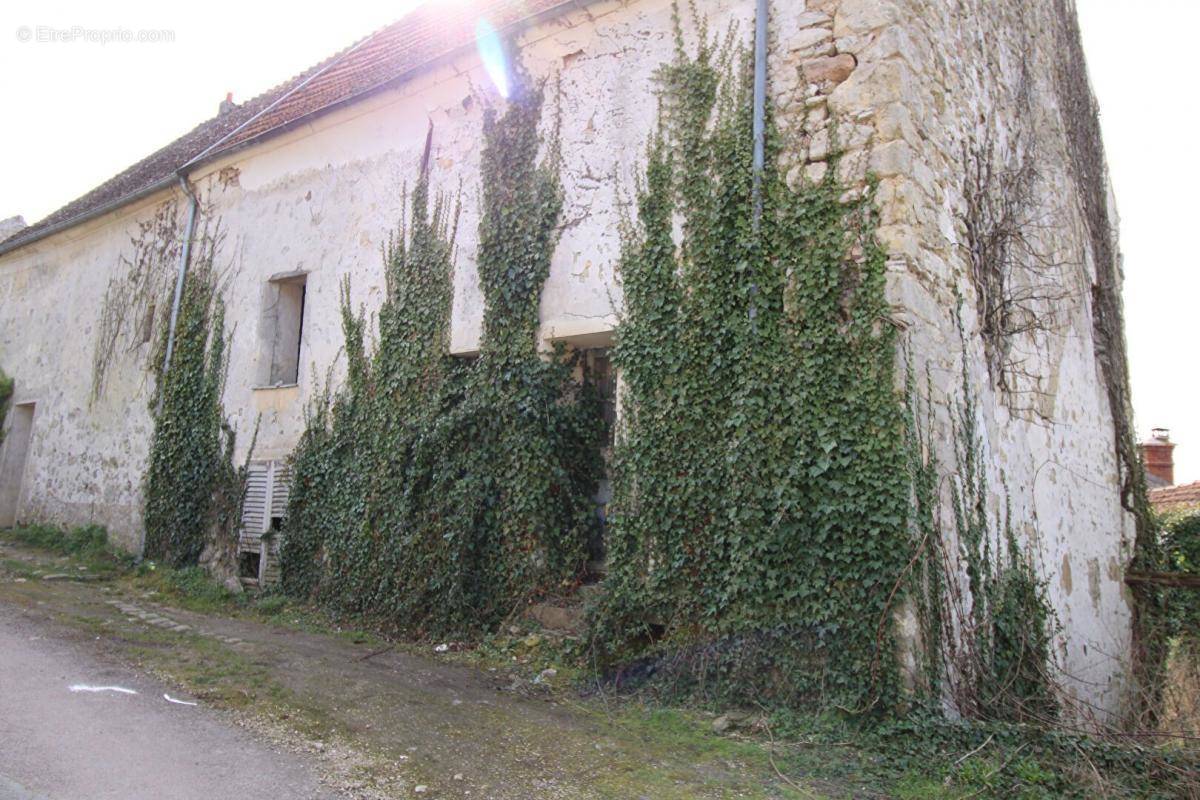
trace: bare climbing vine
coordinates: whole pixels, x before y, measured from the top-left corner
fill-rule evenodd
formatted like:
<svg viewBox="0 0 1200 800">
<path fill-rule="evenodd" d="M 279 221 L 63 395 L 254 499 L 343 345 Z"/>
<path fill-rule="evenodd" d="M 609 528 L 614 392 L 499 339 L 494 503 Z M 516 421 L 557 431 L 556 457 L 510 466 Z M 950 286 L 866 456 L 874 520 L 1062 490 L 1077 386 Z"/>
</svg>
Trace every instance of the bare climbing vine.
<svg viewBox="0 0 1200 800">
<path fill-rule="evenodd" d="M 138 234 L 130 238 L 131 253 L 119 257 L 115 275 L 110 279 L 101 304 L 94 345 L 90 400 L 93 404 L 105 394 L 109 371 L 117 360 L 145 345 L 151 350 L 166 328 L 178 265 L 180 238 L 175 201 L 169 201 L 160 206 L 153 217 L 139 224 Z"/>
<path fill-rule="evenodd" d="M 989 376 L 1013 411 L 1044 414 L 1037 400 L 1051 390 L 1044 385 L 1047 356 L 1052 337 L 1061 332 L 1065 301 L 1071 296 L 1063 276 L 1066 265 L 1043 245 L 1038 234 L 1057 225 L 1038 200 L 1043 185 L 1038 166 L 1035 137 L 1015 134 L 1001 146 L 991 125 L 963 143 L 963 192 L 965 207 L 959 216 L 966 233 L 961 246 L 967 258 Z M 1029 66 L 1023 59 L 1014 102 L 1018 116 L 1031 118 Z"/>
</svg>

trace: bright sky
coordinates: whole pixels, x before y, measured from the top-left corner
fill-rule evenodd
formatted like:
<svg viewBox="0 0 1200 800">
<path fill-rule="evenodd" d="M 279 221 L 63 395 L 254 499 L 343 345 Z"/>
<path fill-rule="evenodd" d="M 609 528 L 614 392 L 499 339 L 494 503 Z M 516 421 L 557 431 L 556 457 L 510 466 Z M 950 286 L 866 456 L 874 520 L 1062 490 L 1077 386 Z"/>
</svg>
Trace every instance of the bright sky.
<svg viewBox="0 0 1200 800">
<path fill-rule="evenodd" d="M 1200 263 L 1191 239 L 1200 233 L 1195 187 L 1200 186 L 1200 162 L 1194 157 L 1195 133 L 1200 114 L 1195 102 L 1197 70 L 1194 34 L 1200 27 L 1200 4 L 1192 0 L 1144 0 L 1134 6 L 1124 0 L 1077 0 L 1089 72 L 1100 103 L 1103 132 L 1120 219 L 1120 244 L 1124 257 L 1127 342 L 1131 365 L 1136 424 L 1140 435 L 1147 438 L 1151 427 L 1168 427 L 1175 442 L 1176 483 L 1200 480 L 1200 360 L 1193 349 L 1200 340 Z"/>
<path fill-rule="evenodd" d="M 30 223 L 83 193 L 212 115 L 228 90 L 240 101 L 254 96 L 403 15 L 419 0 L 369 1 L 342 0 L 335 5 L 317 4 L 320 15 L 246 0 L 207 0 L 203 3 L 165 3 L 160 0 L 44 0 L 38 3 L 13 1 L 0 5 L 0 91 L 7 112 L 0 133 L 0 218 L 22 213 Z M 1200 28 L 1200 4 L 1190 0 L 1142 0 L 1134 14 L 1127 0 L 1078 0 L 1089 70 L 1101 104 L 1104 135 L 1121 218 L 1121 245 L 1126 262 L 1125 304 L 1137 426 L 1142 437 L 1154 426 L 1169 427 L 1176 442 L 1176 481 L 1200 480 L 1200 360 L 1191 354 L 1200 324 L 1200 276 L 1190 238 L 1200 232 L 1193 192 L 1200 183 L 1200 160 L 1193 156 L 1196 124 L 1194 32 Z M 139 31 L 168 31 L 167 41 L 86 41 L 117 28 L 136 38 Z"/>
</svg>

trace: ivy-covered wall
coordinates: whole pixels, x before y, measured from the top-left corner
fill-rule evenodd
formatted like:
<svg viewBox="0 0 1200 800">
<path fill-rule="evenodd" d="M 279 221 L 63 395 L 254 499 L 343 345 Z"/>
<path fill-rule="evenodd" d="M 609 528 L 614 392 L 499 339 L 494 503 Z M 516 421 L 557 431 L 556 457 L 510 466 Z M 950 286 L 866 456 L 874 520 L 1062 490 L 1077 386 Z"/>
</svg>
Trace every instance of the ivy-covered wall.
<svg viewBox="0 0 1200 800">
<path fill-rule="evenodd" d="M 3 445 L 4 433 L 4 426 L 7 416 L 14 387 L 13 379 L 6 374 L 0 368 L 0 445 Z"/>
<path fill-rule="evenodd" d="M 438 197 L 430 208 L 428 149 L 412 195 L 410 216 L 384 249 L 388 293 L 379 312 L 379 337 L 373 347 L 364 340 L 365 318 L 350 305 L 350 277 L 344 284 L 342 307 L 348 378 L 345 387 L 318 401 L 293 461 L 294 475 L 282 547 L 284 588 L 413 634 L 456 634 L 489 629 L 535 595 L 567 588 L 583 568 L 586 544 L 598 522 L 592 499 L 600 476 L 600 417 L 586 390 L 573 382 L 571 366 L 559 352 L 544 360 L 538 348 L 539 301 L 556 241 L 562 205 L 558 140 L 543 141 L 539 130 L 545 98 L 543 84 L 532 82 L 514 60 L 513 89 L 502 113 L 488 109 L 482 127 L 482 203 L 477 264 L 486 307 L 479 357 L 465 362 L 449 356 L 453 252 L 458 213 Z"/>
<path fill-rule="evenodd" d="M 177 567 L 195 566 L 205 553 L 210 563 L 221 561 L 224 572 L 229 573 L 236 558 L 237 526 L 240 520 L 244 476 L 231 464 L 236 438 L 226 420 L 222 400 L 227 372 L 228 334 L 226 328 L 221 259 L 223 239 L 218 221 L 210 221 L 197 233 L 182 290 L 173 337 L 168 323 L 158 325 L 157 346 L 150 361 L 155 389 L 150 399 L 154 424 L 144 482 L 144 556 Z"/>
<path fill-rule="evenodd" d="M 637 200 L 637 221 L 627 230 L 619 269 L 626 301 L 614 357 L 624 383 L 609 542 L 610 578 L 593 634 L 616 663 L 657 650 L 666 654 L 655 678 L 710 695 L 793 703 L 812 698 L 854 709 L 887 708 L 896 700 L 896 664 L 890 610 L 905 563 L 908 480 L 903 467 L 902 403 L 893 374 L 896 340 L 883 292 L 884 254 L 877 246 L 871 187 L 848 198 L 832 169 L 818 182 L 800 180 L 790 186 L 774 165 L 787 140 L 770 127 L 760 213 L 753 197 L 751 80 L 742 39 L 718 48 L 704 33 L 693 57 L 680 32 L 679 53 L 659 74 L 663 122 L 651 144 Z"/>
<path fill-rule="evenodd" d="M 943 467 L 936 483 L 940 508 L 951 508 L 953 422 L 964 364 L 979 398 L 975 407 L 992 518 L 1008 494 L 1015 537 L 1032 559 L 1064 627 L 1052 650 L 1083 699 L 1114 709 L 1121 696 L 1123 667 L 1117 655 L 1127 650 L 1128 612 L 1120 580 L 1131 530 L 1120 504 L 1111 410 L 1095 358 L 1097 351 L 1089 304 L 1095 257 L 1077 222 L 1059 101 L 1051 83 L 1058 47 L 1055 2 L 968 3 L 965 12 L 903 0 L 812 0 L 806 3 L 772 2 L 771 96 L 780 140 L 779 171 L 793 190 L 804 178 L 819 186 L 828 173 L 857 192 L 868 169 L 874 173 L 875 242 L 884 257 L 885 297 L 903 357 L 912 357 L 916 376 L 930 375 L 931 443 Z M 465 54 L 232 156 L 193 176 L 206 205 L 226 225 L 231 274 L 226 311 L 231 339 L 224 404 L 239 435 L 239 464 L 260 416 L 259 457 L 284 458 L 301 439 L 309 402 L 346 382 L 341 292 L 350 275 L 349 308 L 365 314 L 363 354 L 377 352 L 379 312 L 390 290 L 378 253 L 405 208 L 399 187 L 418 176 L 430 121 L 435 129 L 428 170 L 431 197 L 462 194 L 450 300 L 449 350 L 464 357 L 481 350 L 486 301 L 481 224 L 485 206 L 481 140 L 484 109 L 499 98 L 476 56 Z M 102 401 L 92 405 L 94 341 L 102 329 L 99 300 L 133 255 L 137 240 L 176 193 L 165 194 L 0 259 L 0 350 L 25 399 L 39 402 L 28 505 L 33 516 L 75 524 L 99 519 L 133 545 L 140 539 L 141 490 L 151 433 L 144 354 L 153 347 L 125 340 Z M 553 113 L 543 116 L 542 133 L 560 130 L 562 209 L 537 308 L 536 347 L 547 348 L 551 339 L 605 342 L 625 304 L 617 270 L 624 247 L 619 231 L 646 165 L 646 143 L 658 126 L 655 72 L 676 57 L 670 0 L 588 4 L 525 32 L 519 45 L 532 75 L 555 76 Z M 1007 347 L 986 344 L 979 294 L 1027 284 L 996 279 L 993 259 L 972 260 L 970 230 L 996 218 L 987 185 L 972 191 L 962 166 L 987 154 L 986 131 L 1002 132 L 990 146 L 1004 172 L 1019 164 L 1009 143 L 1036 143 L 1040 155 L 1034 216 L 1046 215 L 1029 255 L 1051 256 L 1071 294 L 1058 303 L 1061 324 Z M 273 274 L 307 273 L 305 318 L 298 386 L 270 388 L 255 385 L 264 321 L 264 287 Z M 746 0 L 697 0 L 711 31 L 748 41 L 754 4 Z M 989 353 L 1023 354 L 1041 383 L 1015 382 L 1015 396 L 999 385 Z M 64 353 L 42 347 L 65 332 L 84 345 Z M 681 22 L 688 50 L 699 42 L 697 23 L 685 9 Z M 966 351 L 953 314 L 963 297 Z M 1013 313 L 996 330 L 1014 332 Z"/>
</svg>

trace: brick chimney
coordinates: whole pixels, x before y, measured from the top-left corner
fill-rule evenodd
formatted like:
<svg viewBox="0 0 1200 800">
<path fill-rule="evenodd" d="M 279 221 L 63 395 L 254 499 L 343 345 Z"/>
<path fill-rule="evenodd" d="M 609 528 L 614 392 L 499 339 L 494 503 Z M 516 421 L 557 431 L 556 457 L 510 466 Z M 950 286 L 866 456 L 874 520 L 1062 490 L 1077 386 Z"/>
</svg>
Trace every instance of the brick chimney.
<svg viewBox="0 0 1200 800">
<path fill-rule="evenodd" d="M 225 99 L 220 103 L 218 116 L 224 115 L 236 108 L 236 104 L 233 101 L 233 92 L 227 92 Z"/>
<path fill-rule="evenodd" d="M 1165 481 L 1165 485 L 1174 485 L 1173 460 L 1173 450 L 1176 445 L 1169 440 L 1169 430 L 1165 428 L 1154 428 L 1151 432 L 1150 440 L 1142 443 L 1140 447 L 1146 471 L 1150 475 Z"/>
</svg>

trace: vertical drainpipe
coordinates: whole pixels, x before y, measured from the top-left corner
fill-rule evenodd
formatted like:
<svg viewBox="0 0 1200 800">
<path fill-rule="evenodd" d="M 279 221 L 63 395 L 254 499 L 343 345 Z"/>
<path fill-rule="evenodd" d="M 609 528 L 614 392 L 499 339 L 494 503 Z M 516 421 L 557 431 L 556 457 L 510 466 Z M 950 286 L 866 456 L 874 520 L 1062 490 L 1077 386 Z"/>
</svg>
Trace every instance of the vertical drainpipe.
<svg viewBox="0 0 1200 800">
<path fill-rule="evenodd" d="M 164 379 L 169 368 L 174 348 L 177 323 L 185 280 L 189 264 L 191 244 L 193 238 L 198 208 L 198 200 L 187 181 L 185 176 L 181 170 L 177 175 L 181 189 L 189 200 L 189 212 L 181 252 L 169 321 L 168 334 L 163 366 L 160 380 Z M 160 391 L 156 412 L 161 412 L 164 398 Z"/>
<path fill-rule="evenodd" d="M 166 346 L 162 372 L 160 376 L 159 394 L 155 414 L 160 415 L 163 407 L 164 397 L 161 389 L 171 362 L 174 347 L 176 328 L 186 274 L 189 266 L 191 242 L 193 237 L 198 209 L 198 199 L 188 183 L 184 174 L 181 170 L 176 173 L 182 190 L 189 201 L 189 210 L 181 252 L 168 327 L 168 337 Z M 144 557 L 146 532 L 143 524 L 141 535 L 141 541 L 138 553 L 139 560 Z"/>
<path fill-rule="evenodd" d="M 760 229 L 763 207 L 762 190 L 765 142 L 765 112 L 767 69 L 767 28 L 769 15 L 768 0 L 757 0 L 756 5 L 754 54 L 753 115 L 752 208 L 752 230 L 756 235 Z M 753 331 L 756 309 L 757 285 L 752 281 L 750 288 L 750 300 L 749 315 Z"/>
</svg>

